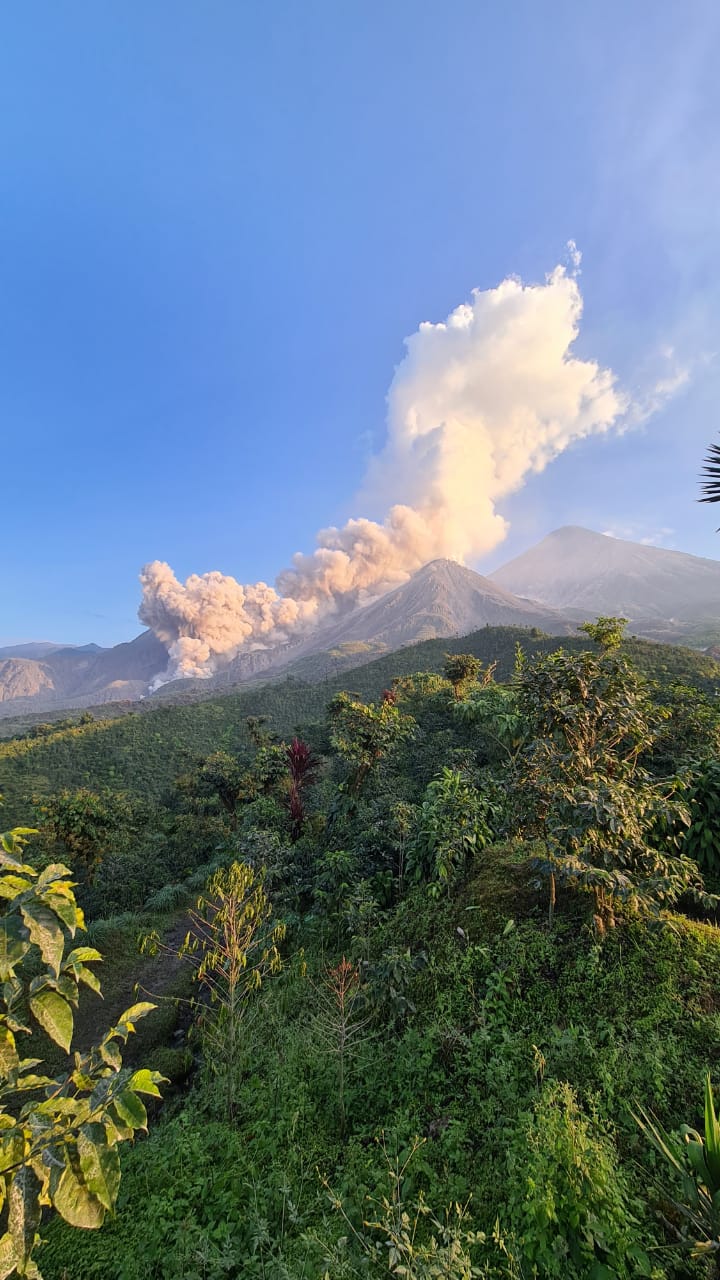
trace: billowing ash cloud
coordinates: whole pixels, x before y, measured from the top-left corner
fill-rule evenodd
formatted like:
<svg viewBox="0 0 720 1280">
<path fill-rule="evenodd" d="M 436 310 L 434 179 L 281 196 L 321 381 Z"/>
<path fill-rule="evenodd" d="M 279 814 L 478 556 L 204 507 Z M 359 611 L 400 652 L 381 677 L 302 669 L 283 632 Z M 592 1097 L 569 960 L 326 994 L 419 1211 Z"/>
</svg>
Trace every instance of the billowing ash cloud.
<svg viewBox="0 0 720 1280">
<path fill-rule="evenodd" d="M 370 465 L 361 497 L 365 507 L 389 510 L 383 522 L 351 518 L 344 527 L 321 530 L 315 552 L 295 555 L 291 566 L 278 573 L 276 590 L 262 582 L 247 587 L 218 572 L 192 576 L 182 585 L 167 565 L 155 561 L 142 571 L 143 598 L 139 616 L 169 647 L 170 667 L 166 677 L 207 675 L 245 647 L 278 643 L 340 609 L 386 592 L 433 558 L 475 559 L 492 550 L 506 535 L 507 523 L 496 506 L 575 441 L 617 425 L 631 407 L 611 371 L 571 354 L 583 310 L 577 277 L 558 266 L 543 284 L 527 286 L 511 277 L 494 289 L 473 291 L 471 301 L 456 308 L 443 323 L 423 323 L 406 342 L 406 355 L 397 368 L 388 394 L 387 443 Z"/>
</svg>

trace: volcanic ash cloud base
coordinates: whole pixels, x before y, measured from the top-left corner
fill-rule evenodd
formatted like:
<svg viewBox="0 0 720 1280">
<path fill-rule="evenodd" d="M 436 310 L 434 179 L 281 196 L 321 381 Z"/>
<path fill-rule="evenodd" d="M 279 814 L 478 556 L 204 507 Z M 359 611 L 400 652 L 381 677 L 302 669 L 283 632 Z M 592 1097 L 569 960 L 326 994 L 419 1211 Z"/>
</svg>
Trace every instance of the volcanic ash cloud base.
<svg viewBox="0 0 720 1280">
<path fill-rule="evenodd" d="M 558 266 L 541 285 L 526 285 L 512 277 L 490 290 L 476 290 L 441 323 L 424 322 L 405 342 L 406 353 L 395 372 L 387 398 L 387 441 L 382 451 L 371 461 L 359 501 L 369 510 L 388 510 L 383 523 L 359 517 L 319 532 L 315 551 L 299 554 L 277 576 L 275 588 L 262 582 L 246 586 L 219 572 L 191 575 L 183 585 L 167 564 L 156 561 L 143 568 L 140 618 L 168 647 L 171 663 L 161 681 L 184 676 L 208 676 L 245 648 L 274 645 L 314 627 L 327 616 L 399 585 L 432 558 L 447 557 L 461 561 L 482 556 L 504 539 L 508 526 L 496 506 L 578 439 L 607 431 L 624 420 L 631 407 L 611 371 L 571 354 L 582 316 L 582 299 L 576 275 Z"/>
</svg>

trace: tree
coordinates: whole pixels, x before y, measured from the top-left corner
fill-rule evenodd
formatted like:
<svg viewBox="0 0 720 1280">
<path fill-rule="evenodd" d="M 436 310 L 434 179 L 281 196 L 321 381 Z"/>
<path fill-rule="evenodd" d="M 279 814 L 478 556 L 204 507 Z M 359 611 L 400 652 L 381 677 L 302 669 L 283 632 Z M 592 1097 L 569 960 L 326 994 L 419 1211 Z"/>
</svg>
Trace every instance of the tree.
<svg viewBox="0 0 720 1280">
<path fill-rule="evenodd" d="M 97 792 L 85 787 L 74 790 L 65 789 L 43 801 L 38 807 L 42 823 L 41 836 L 62 848 L 68 858 L 82 869 L 88 883 L 92 883 L 102 860 L 110 848 L 129 834 L 132 823 L 132 809 L 126 797 L 119 793 L 108 790 Z"/>
<path fill-rule="evenodd" d="M 201 798 L 217 798 L 228 816 L 233 830 L 237 827 L 237 811 L 241 800 L 254 798 L 257 789 L 249 783 L 246 770 L 239 759 L 227 752 L 220 750 L 199 761 L 195 772 L 179 780 L 180 789 Z"/>
<path fill-rule="evenodd" d="M 599 616 L 594 623 L 589 621 L 579 625 L 578 630 L 585 633 L 591 639 L 596 642 L 603 651 L 619 648 L 622 642 L 624 630 L 628 620 L 622 617 L 610 616 Z"/>
<path fill-rule="evenodd" d="M 402 713 L 394 703 L 383 700 L 379 705 L 362 703 L 345 692 L 340 692 L 332 699 L 328 708 L 331 744 L 352 768 L 346 789 L 355 797 L 361 792 L 368 777 L 378 764 L 414 733 L 415 722 L 412 717 Z"/>
<path fill-rule="evenodd" d="M 0 926 L 0 1206 L 7 1205 L 6 1230 L 0 1241 L 0 1278 L 23 1276 L 41 1280 L 34 1259 L 43 1207 L 52 1207 L 73 1227 L 98 1228 L 115 1203 L 120 1181 L 118 1146 L 148 1124 L 140 1093 L 158 1097 L 162 1078 L 156 1071 L 123 1069 L 118 1042 L 124 1043 L 138 1021 L 156 1006 L 144 1002 L 131 1007 L 88 1053 L 75 1055 L 68 1073 L 54 1079 L 36 1072 L 40 1059 L 21 1057 L 17 1037 L 32 1035 L 32 1020 L 62 1049 L 69 1053 L 81 983 L 100 993 L 100 984 L 90 965 L 103 958 L 93 947 L 67 947 L 84 924 L 67 867 L 53 863 L 41 873 L 21 860 L 22 848 L 32 830 L 17 828 L 0 836 L 0 896 L 4 902 Z"/>
<path fill-rule="evenodd" d="M 525 818 L 545 839 L 548 854 L 539 863 L 551 879 L 550 913 L 552 917 L 556 878 L 594 895 L 596 926 L 601 930 L 614 923 L 613 907 L 623 901 L 642 913 L 655 913 L 688 893 L 705 906 L 712 906 L 696 864 L 681 853 L 683 833 L 690 820 L 679 777 L 655 780 L 641 764 L 641 754 L 650 750 L 662 719 L 662 710 L 652 705 L 646 685 L 614 646 L 606 647 L 599 653 L 558 651 L 523 665 L 515 675 L 520 709 L 529 725 L 529 741 L 518 760 L 520 795 L 530 801 Z"/>
<path fill-rule="evenodd" d="M 319 763 L 308 744 L 295 737 L 285 749 L 285 757 L 287 762 L 288 780 L 287 803 L 291 824 L 291 840 L 295 843 L 301 836 L 305 820 L 305 794 L 318 778 Z"/>
<path fill-rule="evenodd" d="M 417 831 L 411 849 L 412 865 L 417 875 L 430 880 L 434 889 L 444 883 L 448 888 L 470 858 L 485 848 L 491 838 L 491 832 L 487 822 L 489 815 L 489 806 L 477 790 L 460 771 L 444 767 L 428 786 L 420 812 Z"/>
<path fill-rule="evenodd" d="M 446 653 L 443 671 L 445 677 L 453 687 L 455 699 L 459 700 L 465 696 L 470 687 L 478 681 L 483 665 L 482 661 L 471 654 L 454 654 Z M 483 684 L 489 683 L 492 678 L 495 664 L 484 673 Z"/>
<path fill-rule="evenodd" d="M 171 950 L 154 931 L 144 939 L 142 949 L 148 953 L 178 954 L 189 962 L 203 994 L 193 1002 L 206 1050 L 206 1063 L 220 1077 L 224 1088 L 227 1119 L 231 1121 L 235 1114 L 235 1096 L 241 1057 L 241 1029 L 251 993 L 258 990 L 267 976 L 279 972 L 281 963 L 278 946 L 285 936 L 285 925 L 271 925 L 272 907 L 264 891 L 263 878 L 248 865 L 235 862 L 229 868 L 218 870 L 208 883 L 207 890 L 188 913 L 190 927 L 179 953 Z"/>
</svg>

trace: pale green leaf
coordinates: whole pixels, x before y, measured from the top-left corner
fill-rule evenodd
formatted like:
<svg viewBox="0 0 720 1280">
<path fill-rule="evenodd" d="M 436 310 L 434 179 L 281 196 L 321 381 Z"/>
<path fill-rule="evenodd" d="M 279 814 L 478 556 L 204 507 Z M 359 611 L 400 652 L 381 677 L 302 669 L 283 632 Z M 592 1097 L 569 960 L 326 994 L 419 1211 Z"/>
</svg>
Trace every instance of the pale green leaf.
<svg viewBox="0 0 720 1280">
<path fill-rule="evenodd" d="M 41 1208 L 39 1202 L 41 1183 L 32 1169 L 25 1164 L 17 1172 L 13 1178 L 8 1198 L 8 1230 L 15 1249 L 16 1263 L 19 1273 L 23 1274 L 34 1246 L 41 1219 Z"/>
<path fill-rule="evenodd" d="M 96 1229 L 101 1226 L 105 1215 L 105 1207 L 87 1187 L 69 1159 L 67 1165 L 59 1175 L 54 1170 L 50 1186 L 50 1195 L 53 1205 L 64 1219 L 72 1226 L 87 1229 Z"/>
<path fill-rule="evenodd" d="M 0 1135 L 0 1173 L 4 1173 L 9 1169 L 16 1167 L 23 1161 L 26 1151 L 26 1142 L 24 1130 L 19 1126 L 12 1129 L 4 1129 Z"/>
<path fill-rule="evenodd" d="M 52 970 L 56 976 L 59 972 L 65 945 L 65 936 L 54 911 L 41 903 L 32 901 L 21 906 L 21 913 L 32 942 L 39 947 L 44 961 Z"/>
<path fill-rule="evenodd" d="M 0 1024 L 0 1077 L 6 1078 L 19 1069 L 19 1057 L 16 1049 L 15 1040 L 11 1030 L 7 1026 Z"/>
<path fill-rule="evenodd" d="M 165 1077 L 163 1077 L 157 1072 L 146 1069 L 142 1069 L 135 1072 L 128 1082 L 128 1088 L 134 1091 L 157 1097 L 161 1096 L 160 1092 L 157 1085 L 165 1082 Z"/>
<path fill-rule="evenodd" d="M 43 990 L 30 999 L 30 1009 L 35 1018 L 52 1040 L 69 1053 L 73 1030 L 73 1015 L 71 1007 L 59 994 L 50 990 Z"/>
<path fill-rule="evenodd" d="M 83 1179 L 90 1192 L 94 1194 L 106 1209 L 112 1209 L 116 1200 L 120 1182 L 120 1166 L 119 1155 L 116 1147 L 108 1145 L 106 1130 L 102 1124 L 94 1123 L 84 1125 L 78 1134 L 77 1147 Z"/>
<path fill-rule="evenodd" d="M 16 875 L 7 874 L 0 877 L 0 897 L 12 900 L 32 887 L 32 882 L 24 877 Z"/>
<path fill-rule="evenodd" d="M 143 1104 L 137 1096 L 127 1088 L 113 1099 L 113 1106 L 121 1122 L 133 1130 L 147 1128 L 147 1113 Z"/>
<path fill-rule="evenodd" d="M 5 1280 L 16 1271 L 16 1261 L 17 1259 L 15 1247 L 12 1237 L 7 1231 L 0 1240 L 0 1280 Z"/>
<path fill-rule="evenodd" d="M 77 964 L 84 964 L 95 961 L 101 961 L 103 958 L 101 953 L 94 948 L 87 946 L 82 946 L 74 949 L 67 955 L 63 968 Z"/>
</svg>

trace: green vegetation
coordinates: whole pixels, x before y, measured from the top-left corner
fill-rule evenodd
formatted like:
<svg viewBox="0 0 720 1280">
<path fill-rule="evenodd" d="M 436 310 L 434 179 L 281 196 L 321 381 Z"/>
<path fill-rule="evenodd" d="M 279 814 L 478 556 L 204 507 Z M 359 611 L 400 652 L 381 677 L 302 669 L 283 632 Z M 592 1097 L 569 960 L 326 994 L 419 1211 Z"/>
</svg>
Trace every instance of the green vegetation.
<svg viewBox="0 0 720 1280">
<path fill-rule="evenodd" d="M 6 904 L 0 924 L 0 978 L 3 984 L 0 1015 L 0 1208 L 5 1210 L 5 1231 L 0 1240 L 0 1273 L 42 1279 L 35 1260 L 44 1205 L 51 1208 L 73 1227 L 98 1228 L 115 1204 L 120 1181 L 119 1145 L 146 1127 L 147 1115 L 139 1094 L 159 1097 L 160 1074 L 146 1069 L 133 1072 L 123 1068 L 117 1041 L 126 1042 L 137 1021 L 155 1008 L 147 1002 L 132 1005 L 86 1054 L 76 1054 L 66 1073 L 55 1079 L 37 1072 L 40 1059 L 20 1057 L 18 1037 L 31 1037 L 31 1021 L 68 1055 L 82 983 L 99 994 L 100 984 L 90 965 L 102 959 L 98 951 L 84 945 L 66 949 L 84 923 L 66 867 L 53 863 L 40 874 L 20 858 L 32 830 L 16 828 L 0 836 L 0 896 Z"/>
<path fill-rule="evenodd" d="M 144 1064 L 170 1078 L 146 1138 L 123 1151 L 116 1214 L 93 1234 L 50 1220 L 38 1258 L 45 1280 L 316 1280 L 361 1277 L 504 1277 L 508 1280 L 699 1280 L 717 1260 L 716 1139 L 712 1086 L 720 1084 L 720 936 L 717 926 L 719 683 L 716 663 L 687 652 L 621 640 L 619 619 L 600 619 L 577 641 L 499 630 L 401 651 L 318 686 L 290 680 L 183 707 L 165 707 L 12 742 L 0 749 L 0 780 L 18 817 L 36 815 L 41 833 L 28 839 L 25 864 L 42 878 L 60 853 L 78 867 L 78 899 L 93 920 L 89 939 L 106 951 L 108 1013 L 132 999 L 135 986 L 158 1004 L 139 1049 Z M 80 1039 L 91 1045 L 99 1013 L 77 1011 Z M 705 1120 L 689 1111 L 709 1071 Z"/>
</svg>

